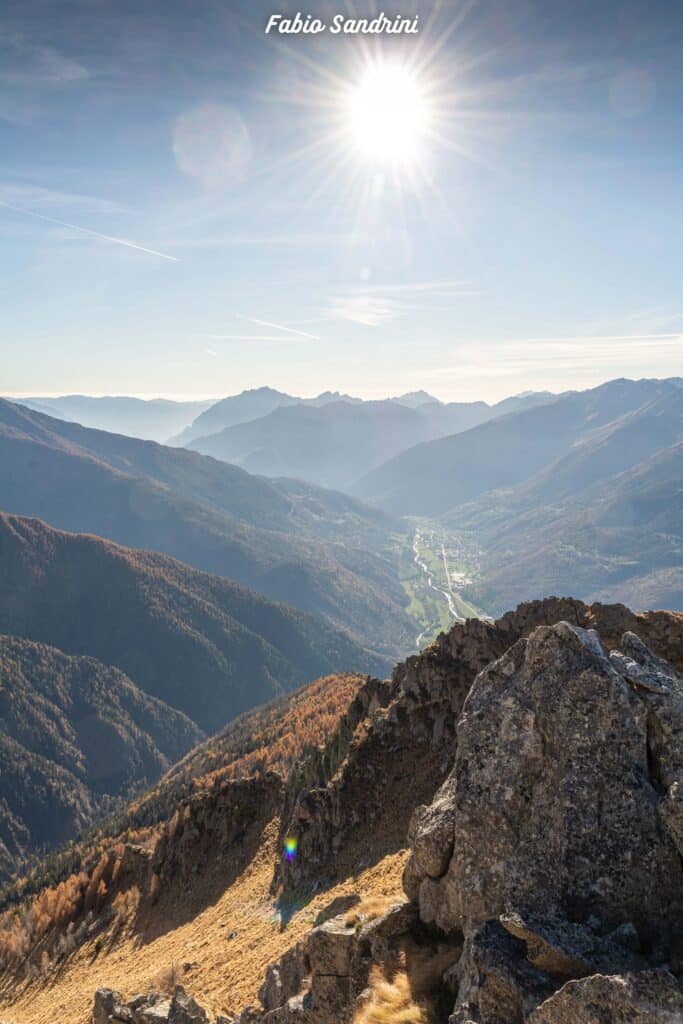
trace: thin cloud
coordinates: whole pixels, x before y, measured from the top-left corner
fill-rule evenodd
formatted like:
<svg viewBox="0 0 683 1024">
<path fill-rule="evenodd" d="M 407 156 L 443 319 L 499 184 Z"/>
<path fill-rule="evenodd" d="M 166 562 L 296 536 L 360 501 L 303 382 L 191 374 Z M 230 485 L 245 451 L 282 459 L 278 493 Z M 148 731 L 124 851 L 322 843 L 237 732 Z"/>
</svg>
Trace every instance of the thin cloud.
<svg viewBox="0 0 683 1024">
<path fill-rule="evenodd" d="M 207 248 L 246 247 L 309 247 L 315 245 L 346 245 L 363 241 L 365 236 L 361 236 L 356 233 L 349 232 L 345 233 L 323 233 L 239 236 L 194 238 L 173 240 L 175 244 L 185 248 Z"/>
<path fill-rule="evenodd" d="M 307 336 L 290 338 L 279 335 L 220 335 L 212 334 L 207 337 L 213 341 L 255 342 L 280 342 L 287 341 L 296 343 L 299 342 L 306 342 L 318 339 L 313 336 Z"/>
<path fill-rule="evenodd" d="M 545 370 L 593 373 L 597 367 L 603 367 L 615 374 L 623 372 L 627 368 L 639 375 L 651 375 L 650 367 L 655 356 L 661 359 L 676 359 L 680 353 L 683 340 L 683 333 L 643 333 L 637 334 L 575 335 L 562 337 L 507 340 L 498 343 L 469 341 L 458 352 L 459 360 L 457 364 L 419 371 L 413 376 L 427 380 L 448 376 L 464 378 L 490 377 L 514 374 L 520 375 Z"/>
<path fill-rule="evenodd" d="M 238 318 L 259 326 L 267 327 L 290 334 L 297 336 L 304 339 L 316 341 L 320 340 L 319 336 L 288 326 L 240 314 L 236 314 Z"/>
<path fill-rule="evenodd" d="M 379 284 L 368 282 L 364 284 L 352 286 L 347 290 L 352 293 L 393 294 L 421 294 L 425 293 L 434 294 L 477 295 L 482 294 L 478 290 L 474 290 L 467 282 L 459 280 L 439 280 L 435 281 L 407 283 Z"/>
<path fill-rule="evenodd" d="M 61 85 L 89 79 L 90 73 L 86 67 L 49 46 L 36 45 L 16 34 L 0 33 L 0 52 L 3 56 L 3 65 L 0 71 L 0 82 L 12 87 L 23 86 L 31 87 L 49 85 Z"/>
<path fill-rule="evenodd" d="M 335 300 L 330 307 L 332 318 L 351 321 L 366 326 L 375 327 L 400 315 L 400 308 L 398 304 L 390 299 L 383 299 L 367 294 L 359 294 L 342 296 Z"/>
<path fill-rule="evenodd" d="M 422 312 L 447 311 L 448 307 L 425 304 L 419 300 L 446 299 L 481 296 L 482 292 L 468 286 L 463 282 L 451 280 L 438 280 L 408 284 L 377 284 L 369 283 L 350 286 L 332 300 L 330 311 L 333 317 L 373 327 L 403 316 L 409 312 Z"/>
<path fill-rule="evenodd" d="M 506 342 L 506 344 L 579 344 L 601 342 L 618 342 L 633 343 L 645 340 L 674 339 L 682 339 L 683 335 L 680 331 L 673 333 L 651 333 L 604 335 L 594 335 L 590 336 L 578 335 L 556 338 L 525 339 L 518 342 Z"/>
<path fill-rule="evenodd" d="M 0 184 L 0 200 L 10 206 L 16 206 L 23 211 L 39 211 L 45 209 L 55 209 L 76 208 L 82 216 L 85 213 L 118 214 L 131 212 L 130 208 L 116 201 L 84 193 L 67 192 L 30 183 L 4 180 Z"/>
<path fill-rule="evenodd" d="M 18 214 L 30 217 L 96 238 L 129 248 L 170 261 L 179 262 L 177 257 L 146 247 L 131 241 L 102 233 L 25 208 L 0 200 L 0 206 Z"/>
</svg>

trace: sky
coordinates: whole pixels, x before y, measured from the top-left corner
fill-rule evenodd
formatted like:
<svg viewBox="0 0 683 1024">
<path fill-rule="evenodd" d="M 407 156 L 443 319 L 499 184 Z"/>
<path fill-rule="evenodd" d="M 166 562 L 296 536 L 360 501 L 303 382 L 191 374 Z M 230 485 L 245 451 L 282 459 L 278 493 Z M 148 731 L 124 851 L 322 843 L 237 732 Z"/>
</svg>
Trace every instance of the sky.
<svg viewBox="0 0 683 1024">
<path fill-rule="evenodd" d="M 419 18 L 417 35 L 266 35 L 269 15 L 300 10 L 330 23 L 334 15 L 370 17 L 382 4 L 321 2 L 281 5 L 242 0 L 4 0 L 0 14 L 0 394 L 86 393 L 214 397 L 266 384 L 304 396 L 331 389 L 371 398 L 422 389 L 449 400 L 497 399 L 527 390 L 585 388 L 614 377 L 683 375 L 683 189 L 683 6 L 679 0 L 482 0 L 472 3 L 404 0 L 386 13 Z M 368 118 L 376 79 L 392 93 L 381 124 Z"/>
</svg>

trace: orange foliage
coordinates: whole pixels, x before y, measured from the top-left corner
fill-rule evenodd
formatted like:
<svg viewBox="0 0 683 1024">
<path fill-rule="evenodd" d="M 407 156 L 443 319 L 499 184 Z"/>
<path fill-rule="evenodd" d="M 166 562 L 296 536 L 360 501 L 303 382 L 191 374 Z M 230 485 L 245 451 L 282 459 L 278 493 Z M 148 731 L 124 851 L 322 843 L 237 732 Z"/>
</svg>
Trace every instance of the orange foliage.
<svg viewBox="0 0 683 1024">
<path fill-rule="evenodd" d="M 284 711 L 268 707 L 249 715 L 249 750 L 221 749 L 221 740 L 230 738 L 229 730 L 215 741 L 213 749 L 205 747 L 204 754 L 210 770 L 195 779 L 195 786 L 203 788 L 212 784 L 215 780 L 244 778 L 275 770 L 285 777 L 297 761 L 301 761 L 312 749 L 324 747 L 334 735 L 341 719 L 346 712 L 362 681 L 361 677 L 349 674 L 322 678 L 291 696 Z"/>
<path fill-rule="evenodd" d="M 222 781 L 255 776 L 274 770 L 286 777 L 297 764 L 314 751 L 321 751 L 332 741 L 364 678 L 349 674 L 323 678 L 280 700 L 242 716 L 215 739 L 191 752 L 139 805 L 154 798 L 163 784 L 181 779 L 200 792 Z M 16 967 L 24 963 L 28 972 L 45 974 L 52 960 L 69 954 L 80 942 L 99 912 L 110 899 L 119 925 L 136 910 L 141 897 L 137 885 L 126 891 L 119 890 L 124 843 L 122 839 L 149 847 L 154 845 L 162 831 L 171 836 L 182 830 L 191 812 L 189 804 L 176 808 L 166 822 L 137 829 L 126 828 L 121 837 L 103 835 L 82 853 L 89 865 L 55 886 L 43 888 L 33 900 L 0 915 L 0 967 Z M 149 886 L 149 898 L 155 903 L 160 893 L 160 879 L 153 873 Z"/>
</svg>

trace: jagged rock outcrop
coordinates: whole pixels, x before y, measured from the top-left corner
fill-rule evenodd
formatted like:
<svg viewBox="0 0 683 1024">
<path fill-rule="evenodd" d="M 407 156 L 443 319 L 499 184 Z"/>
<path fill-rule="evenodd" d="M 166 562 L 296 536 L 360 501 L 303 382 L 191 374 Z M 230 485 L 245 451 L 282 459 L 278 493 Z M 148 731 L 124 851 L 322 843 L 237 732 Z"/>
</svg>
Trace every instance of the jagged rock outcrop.
<svg viewBox="0 0 683 1024">
<path fill-rule="evenodd" d="M 133 1018 L 131 1009 L 125 1004 L 122 996 L 114 990 L 106 988 L 101 988 L 95 994 L 93 1013 L 93 1024 L 111 1024 L 111 1022 L 124 1022 L 124 1024 L 131 1024 Z"/>
<path fill-rule="evenodd" d="M 268 1012 L 281 1008 L 294 996 L 298 995 L 305 986 L 306 980 L 310 974 L 310 963 L 305 942 L 299 942 L 284 954 L 276 964 L 271 964 L 267 969 L 265 979 L 259 991 L 259 999 L 264 1010 Z"/>
<path fill-rule="evenodd" d="M 588 605 L 570 598 L 552 598 L 525 603 L 494 622 L 472 619 L 455 625 L 422 653 L 409 658 L 394 670 L 391 687 L 383 690 L 374 711 L 365 721 L 361 734 L 353 736 L 336 773 L 324 784 L 314 788 L 289 792 L 283 817 L 283 835 L 297 837 L 300 853 L 293 861 L 283 859 L 276 872 L 275 887 L 286 890 L 309 889 L 323 878 L 334 877 L 341 849 L 361 833 L 384 819 L 387 807 L 391 807 L 391 828 L 405 836 L 413 809 L 420 804 L 431 806 L 433 794 L 447 776 L 454 760 L 457 743 L 456 725 L 465 700 L 477 674 L 540 625 L 554 625 L 562 619 L 580 627 L 597 629 L 607 646 L 617 646 L 624 632 L 634 631 L 659 655 L 683 672 L 683 613 L 652 612 L 636 615 L 623 605 Z M 435 872 L 439 864 L 427 864 L 427 845 L 436 855 L 431 829 L 422 828 L 419 815 L 413 818 L 414 841 L 423 859 L 424 873 Z M 669 815 L 676 819 L 683 804 L 683 786 L 672 788 Z M 415 863 L 407 868 L 406 886 L 415 874 Z"/>
<path fill-rule="evenodd" d="M 283 844 L 285 837 L 297 837 L 298 856 L 291 860 L 284 858 L 276 867 L 273 890 L 300 890 L 320 881 L 330 869 L 345 838 L 364 820 L 375 820 L 382 810 L 380 794 L 367 787 L 363 801 L 359 789 L 360 777 L 356 769 L 358 747 L 364 748 L 362 759 L 367 778 L 376 775 L 373 760 L 381 762 L 388 732 L 383 726 L 384 711 L 396 696 L 396 686 L 387 682 L 368 677 L 341 720 L 337 732 L 323 751 L 316 755 L 288 780 L 281 815 Z M 369 723 L 369 734 L 357 735 L 358 728 Z M 376 756 L 370 751 L 376 738 L 379 749 Z M 373 722 L 379 723 L 377 729 L 373 729 Z"/>
<path fill-rule="evenodd" d="M 638 979 L 647 968 L 669 968 L 683 978 L 683 882 L 678 795 L 683 757 L 683 684 L 672 667 L 655 656 L 632 632 L 621 638 L 621 650 L 608 655 L 597 633 L 565 622 L 537 628 L 479 674 L 465 702 L 457 729 L 457 751 L 453 770 L 429 807 L 418 808 L 411 823 L 412 856 L 406 874 L 406 890 L 419 906 L 422 922 L 465 937 L 464 952 L 455 970 L 458 994 L 452 1024 L 571 1020 L 568 998 L 552 1004 L 555 990 L 568 979 L 585 978 L 584 996 L 591 978 L 609 974 Z M 600 1022 L 630 1020 L 626 1010 L 612 1013 L 607 1004 Z M 629 984 L 616 979 L 612 987 L 627 1008 Z M 531 1016 L 541 1003 L 551 1016 Z M 642 1012 L 634 994 L 633 1015 Z M 604 999 L 621 1006 L 614 994 Z"/>
<path fill-rule="evenodd" d="M 268 772 L 261 777 L 222 781 L 215 787 L 181 803 L 172 819 L 168 822 L 154 850 L 150 869 L 162 879 L 172 880 L 174 884 L 181 884 L 182 880 L 202 873 L 211 862 L 219 861 L 227 854 L 249 856 L 251 849 L 245 838 L 252 830 L 261 828 L 281 809 L 284 793 L 284 784 L 279 774 Z"/>
<path fill-rule="evenodd" d="M 422 654 L 397 667 L 390 684 L 369 679 L 332 745 L 285 783 L 275 777 L 229 785 L 183 808 L 153 857 L 167 878 L 178 879 L 239 844 L 252 827 L 280 813 L 282 837 L 298 839 L 296 855 L 277 864 L 273 887 L 285 905 L 288 890 L 312 890 L 361 866 L 371 842 L 373 861 L 409 842 L 412 852 L 403 877 L 408 900 L 373 922 L 346 914 L 327 920 L 268 969 L 259 994 L 261 1006 L 244 1009 L 239 1024 L 349 1024 L 368 999 L 373 967 L 390 974 L 416 950 L 440 967 L 432 992 L 444 998 L 436 1019 L 454 1024 L 616 1024 L 648 1019 L 665 1024 L 683 1023 L 679 1002 L 683 975 L 683 686 L 683 614 L 655 612 L 637 616 L 621 606 L 587 605 L 569 598 L 526 603 L 495 622 L 470 621 L 456 626 Z"/>
<path fill-rule="evenodd" d="M 109 989 L 101 989 L 96 992 L 93 1014 L 93 1024 L 214 1024 L 214 1020 L 204 1008 L 179 985 L 175 990 L 172 997 L 156 992 L 137 996 L 126 1003 L 119 993 Z M 215 1024 L 232 1024 L 228 1018 L 221 1016 L 215 1019 Z"/>
<path fill-rule="evenodd" d="M 552 993 L 556 987 L 551 978 L 526 960 L 524 943 L 514 938 L 497 921 L 489 921 L 475 929 L 466 938 L 461 956 L 448 975 L 450 986 L 457 996 L 456 1006 L 448 1024 L 470 1024 L 482 1022 L 489 1024 L 517 1024 L 525 1019 L 525 1015 Z"/>
<path fill-rule="evenodd" d="M 542 1004 L 529 1018 L 529 1024 L 593 1024 L 605 1022 L 618 1024 L 679 1024 L 683 1019 L 683 994 L 670 973 L 661 969 L 618 976 L 597 975 L 587 978 L 569 982 Z"/>
<path fill-rule="evenodd" d="M 311 931 L 304 942 L 288 952 L 277 964 L 270 967 L 260 993 L 262 1008 L 249 1007 L 240 1015 L 239 1024 L 350 1024 L 358 1005 L 366 996 L 371 970 L 379 966 L 389 972 L 412 958 L 437 965 L 437 973 L 447 968 L 457 959 L 461 947 L 458 943 L 440 944 L 420 925 L 416 908 L 411 903 L 396 903 L 379 916 L 365 918 L 361 908 L 356 915 L 343 914 L 325 922 Z"/>
</svg>

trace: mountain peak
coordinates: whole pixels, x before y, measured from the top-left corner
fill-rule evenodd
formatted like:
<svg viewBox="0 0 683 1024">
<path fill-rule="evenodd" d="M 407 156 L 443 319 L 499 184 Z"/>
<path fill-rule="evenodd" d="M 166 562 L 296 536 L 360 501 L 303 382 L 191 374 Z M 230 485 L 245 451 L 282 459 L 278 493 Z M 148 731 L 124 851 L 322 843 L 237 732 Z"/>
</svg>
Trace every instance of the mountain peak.
<svg viewBox="0 0 683 1024">
<path fill-rule="evenodd" d="M 439 399 L 431 395 L 424 390 L 417 390 L 392 398 L 391 400 L 400 404 L 415 408 L 425 404 L 443 404 Z"/>
</svg>

